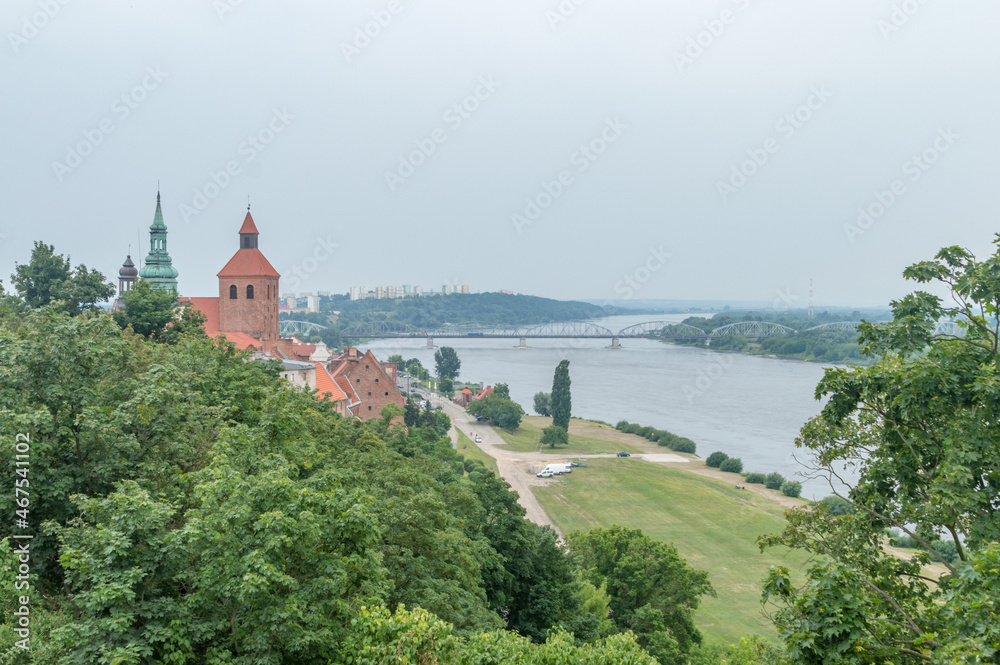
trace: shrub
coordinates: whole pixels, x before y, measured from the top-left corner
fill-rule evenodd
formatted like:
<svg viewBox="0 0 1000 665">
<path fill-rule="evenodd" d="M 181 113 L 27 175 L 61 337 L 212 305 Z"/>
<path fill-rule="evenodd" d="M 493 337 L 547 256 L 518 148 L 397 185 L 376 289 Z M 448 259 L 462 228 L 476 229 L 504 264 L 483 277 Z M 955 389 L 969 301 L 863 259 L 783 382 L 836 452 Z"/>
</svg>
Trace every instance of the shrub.
<svg viewBox="0 0 1000 665">
<path fill-rule="evenodd" d="M 742 473 L 743 465 L 741 458 L 728 458 L 723 460 L 719 467 L 721 471 L 733 473 Z"/>
<path fill-rule="evenodd" d="M 722 462 L 728 459 L 728 455 L 720 451 L 716 451 L 709 456 L 706 461 L 707 466 L 717 468 L 721 466 Z"/>
<path fill-rule="evenodd" d="M 553 448 L 557 445 L 564 445 L 568 444 L 568 432 L 565 428 L 554 425 L 544 429 L 542 433 L 541 444 L 548 445 Z"/>
<path fill-rule="evenodd" d="M 746 474 L 745 479 L 747 483 L 752 484 L 764 484 L 766 481 L 766 474 L 753 472 Z"/>
<path fill-rule="evenodd" d="M 776 472 L 767 475 L 765 484 L 768 489 L 777 490 L 781 488 L 785 481 L 785 478 L 780 474 Z"/>
<path fill-rule="evenodd" d="M 800 497 L 802 487 L 800 482 L 796 481 L 787 481 L 781 485 L 781 492 L 785 495 L 791 497 Z"/>
<path fill-rule="evenodd" d="M 831 515 L 838 516 L 849 514 L 853 511 L 852 505 L 846 500 L 837 496 L 827 496 L 818 503 L 824 507 Z"/>
<path fill-rule="evenodd" d="M 696 454 L 696 445 L 694 441 L 686 438 L 680 438 L 671 444 L 670 445 L 671 449 L 678 452 Z"/>
</svg>

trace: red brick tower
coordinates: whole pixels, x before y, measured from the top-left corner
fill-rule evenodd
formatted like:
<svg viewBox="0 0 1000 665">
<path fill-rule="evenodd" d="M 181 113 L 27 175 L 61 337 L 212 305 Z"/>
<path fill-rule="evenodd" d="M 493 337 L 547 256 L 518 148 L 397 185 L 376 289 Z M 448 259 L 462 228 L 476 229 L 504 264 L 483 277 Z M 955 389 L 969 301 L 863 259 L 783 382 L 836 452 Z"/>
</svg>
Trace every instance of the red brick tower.
<svg viewBox="0 0 1000 665">
<path fill-rule="evenodd" d="M 262 342 L 276 342 L 279 338 L 279 274 L 271 265 L 258 248 L 258 232 L 249 210 L 240 230 L 240 245 L 237 252 L 219 273 L 219 329 L 226 332 L 243 332 Z"/>
</svg>

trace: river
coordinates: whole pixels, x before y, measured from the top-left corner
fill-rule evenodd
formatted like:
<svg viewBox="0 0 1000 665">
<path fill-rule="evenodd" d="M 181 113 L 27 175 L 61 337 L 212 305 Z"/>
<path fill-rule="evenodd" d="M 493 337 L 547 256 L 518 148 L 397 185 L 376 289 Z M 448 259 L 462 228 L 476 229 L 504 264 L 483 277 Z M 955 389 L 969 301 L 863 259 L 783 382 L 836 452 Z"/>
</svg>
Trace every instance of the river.
<svg viewBox="0 0 1000 665">
<path fill-rule="evenodd" d="M 461 379 L 489 384 L 508 383 L 512 398 L 533 415 L 533 394 L 550 391 L 554 369 L 561 360 L 569 359 L 573 416 L 615 423 L 622 419 L 667 430 L 696 441 L 701 458 L 718 449 L 744 461 L 744 471 L 777 472 L 803 483 L 803 497 L 818 499 L 831 493 L 825 481 L 805 478 L 805 467 L 796 460 L 809 461 L 807 452 L 795 448 L 794 441 L 805 421 L 819 413 L 822 404 L 814 399 L 815 388 L 824 373 L 822 364 L 714 351 L 647 340 L 622 340 L 622 350 L 609 349 L 610 340 L 528 340 L 529 349 L 515 349 L 517 340 L 491 339 L 441 339 L 434 342 L 455 348 L 461 361 Z M 366 344 L 382 360 L 397 352 L 405 358 L 419 358 L 424 366 L 434 371 L 433 353 L 423 340 L 381 340 Z M 614 331 L 651 320 L 681 321 L 690 315 L 618 316 L 592 321 Z"/>
</svg>

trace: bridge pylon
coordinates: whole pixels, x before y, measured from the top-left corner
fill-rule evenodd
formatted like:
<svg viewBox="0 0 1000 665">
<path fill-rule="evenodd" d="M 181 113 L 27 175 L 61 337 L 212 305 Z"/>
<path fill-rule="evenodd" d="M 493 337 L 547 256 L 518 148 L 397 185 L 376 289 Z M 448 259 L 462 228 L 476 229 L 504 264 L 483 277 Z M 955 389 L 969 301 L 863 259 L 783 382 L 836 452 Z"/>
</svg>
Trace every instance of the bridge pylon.
<svg viewBox="0 0 1000 665">
<path fill-rule="evenodd" d="M 518 346 L 514 348 L 521 349 L 527 349 L 529 348 L 527 344 L 526 339 L 525 337 L 520 337 Z"/>
<path fill-rule="evenodd" d="M 426 348 L 428 349 L 432 349 L 439 348 L 434 345 L 433 337 L 428 337 L 427 340 Z"/>
<path fill-rule="evenodd" d="M 613 350 L 617 350 L 623 348 L 620 343 L 620 341 L 618 337 L 613 337 L 612 340 L 611 346 L 607 348 L 609 348 Z"/>
</svg>

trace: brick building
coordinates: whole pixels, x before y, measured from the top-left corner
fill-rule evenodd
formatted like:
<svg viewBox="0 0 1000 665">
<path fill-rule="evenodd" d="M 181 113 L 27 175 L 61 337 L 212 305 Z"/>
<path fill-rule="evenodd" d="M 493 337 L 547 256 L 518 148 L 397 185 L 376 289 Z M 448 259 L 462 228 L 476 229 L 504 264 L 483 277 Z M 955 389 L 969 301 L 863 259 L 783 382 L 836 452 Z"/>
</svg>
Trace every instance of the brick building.
<svg viewBox="0 0 1000 665">
<path fill-rule="evenodd" d="M 396 368 L 395 363 L 382 363 L 369 351 L 362 352 L 356 348 L 347 348 L 343 354 L 331 361 L 328 372 L 340 385 L 345 379 L 360 403 L 351 409 L 351 414 L 366 420 L 379 417 L 382 409 L 389 404 L 397 404 L 401 409 L 405 407 L 406 400 L 395 384 Z"/>
</svg>

